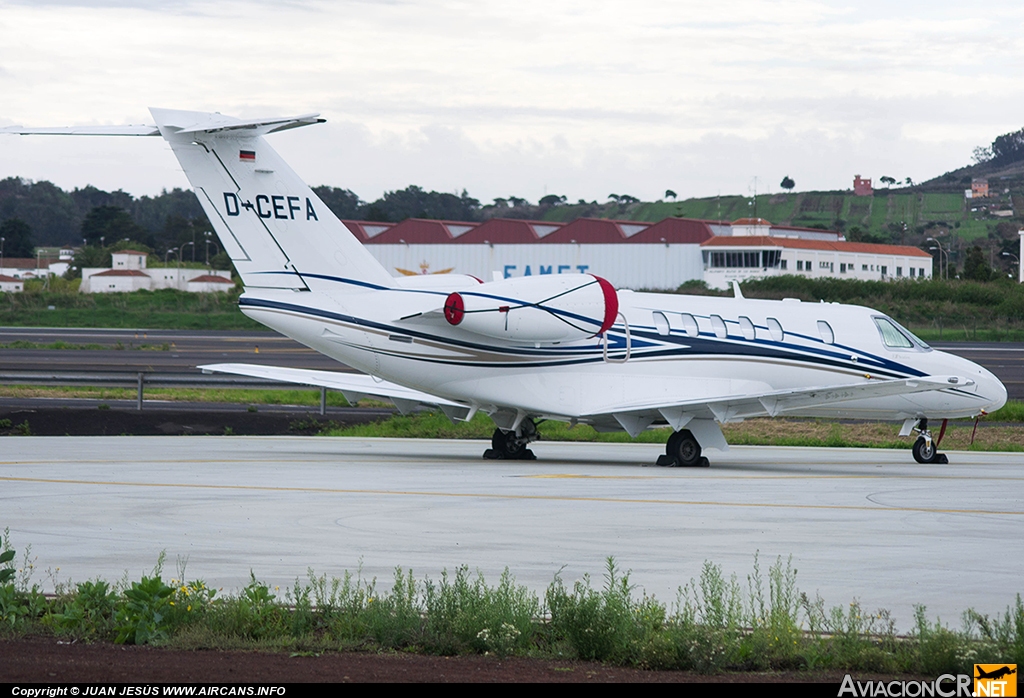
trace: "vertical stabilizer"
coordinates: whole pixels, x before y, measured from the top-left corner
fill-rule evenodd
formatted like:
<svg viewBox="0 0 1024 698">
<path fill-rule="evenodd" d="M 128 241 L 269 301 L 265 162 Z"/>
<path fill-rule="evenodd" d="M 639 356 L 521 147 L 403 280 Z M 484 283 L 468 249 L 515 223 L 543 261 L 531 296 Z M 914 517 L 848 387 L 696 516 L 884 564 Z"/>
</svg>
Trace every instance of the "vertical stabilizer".
<svg viewBox="0 0 1024 698">
<path fill-rule="evenodd" d="M 245 121 L 217 114 L 159 109 L 150 109 L 163 137 L 169 142 L 221 242 L 247 287 L 304 290 L 393 286 L 392 277 L 283 160 L 264 140 L 264 134 L 323 121 L 314 115 Z"/>
</svg>

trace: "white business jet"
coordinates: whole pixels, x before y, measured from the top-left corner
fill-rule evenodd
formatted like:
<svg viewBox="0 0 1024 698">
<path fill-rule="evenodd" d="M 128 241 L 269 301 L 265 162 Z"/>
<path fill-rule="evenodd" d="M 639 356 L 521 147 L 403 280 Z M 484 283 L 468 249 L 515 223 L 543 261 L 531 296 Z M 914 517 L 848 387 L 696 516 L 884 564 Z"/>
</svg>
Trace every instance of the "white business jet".
<svg viewBox="0 0 1024 698">
<path fill-rule="evenodd" d="M 535 276 L 482 282 L 474 277 L 450 274 L 393 278 L 265 141 L 265 134 L 323 122 L 317 115 L 249 120 L 201 112 L 151 109 L 156 126 L 41 129 L 5 128 L 6 133 L 161 136 L 169 143 L 246 288 L 239 305 L 247 316 L 367 375 L 240 364 L 212 364 L 201 369 L 338 389 L 352 402 L 367 395 L 391 400 L 402 413 L 433 406 L 457 422 L 485 412 L 497 426 L 485 458 L 533 459 L 527 444 L 538 438 L 537 421 L 552 420 L 591 425 L 600 431 L 624 430 L 634 437 L 649 427 L 667 425 L 674 429 L 659 465 L 707 466 L 702 450 L 728 448 L 719 424 L 777 415 L 903 421 L 901 436 L 918 435 L 912 453 L 920 463 L 947 462 L 927 424 L 978 415 L 998 409 L 1006 402 L 1006 389 L 991 372 L 967 360 L 934 350 L 884 314 L 858 306 L 744 299 L 737 286 L 735 299 L 618 291 L 607 281 L 590 273 Z"/>
</svg>

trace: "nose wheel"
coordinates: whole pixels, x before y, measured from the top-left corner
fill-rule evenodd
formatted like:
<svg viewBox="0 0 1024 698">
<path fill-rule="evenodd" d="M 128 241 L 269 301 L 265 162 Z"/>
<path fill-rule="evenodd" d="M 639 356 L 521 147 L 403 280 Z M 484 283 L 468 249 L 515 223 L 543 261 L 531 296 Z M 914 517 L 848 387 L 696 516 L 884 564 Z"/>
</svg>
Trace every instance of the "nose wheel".
<svg viewBox="0 0 1024 698">
<path fill-rule="evenodd" d="M 915 461 L 922 464 L 928 464 L 932 463 L 941 464 L 948 464 L 948 459 L 946 455 L 938 452 L 938 446 L 941 439 L 945 432 L 946 422 L 944 419 L 938 439 L 934 439 L 928 429 L 928 423 L 927 419 L 922 419 L 919 424 L 914 430 L 920 434 L 914 445 L 912 450 Z"/>
</svg>

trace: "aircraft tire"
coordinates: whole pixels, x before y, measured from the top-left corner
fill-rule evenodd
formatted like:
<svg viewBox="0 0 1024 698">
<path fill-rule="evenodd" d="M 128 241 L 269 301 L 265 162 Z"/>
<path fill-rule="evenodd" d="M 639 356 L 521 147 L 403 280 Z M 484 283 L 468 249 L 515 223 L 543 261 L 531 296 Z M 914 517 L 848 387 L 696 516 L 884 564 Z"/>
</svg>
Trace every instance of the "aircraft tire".
<svg viewBox="0 0 1024 698">
<path fill-rule="evenodd" d="M 913 447 L 913 454 L 914 458 L 918 463 L 925 464 L 939 462 L 942 455 L 938 453 L 934 441 L 927 441 L 923 436 L 918 438 Z"/>
<path fill-rule="evenodd" d="M 666 447 L 666 454 L 675 459 L 677 467 L 699 467 L 708 461 L 702 458 L 700 445 L 696 439 L 689 430 L 682 430 L 673 433 L 669 438 Z"/>
<path fill-rule="evenodd" d="M 492 436 L 492 448 L 485 451 L 484 458 L 489 459 L 520 460 L 535 460 L 536 456 L 527 446 L 527 442 L 519 439 L 513 431 L 504 432 L 497 428 Z"/>
</svg>

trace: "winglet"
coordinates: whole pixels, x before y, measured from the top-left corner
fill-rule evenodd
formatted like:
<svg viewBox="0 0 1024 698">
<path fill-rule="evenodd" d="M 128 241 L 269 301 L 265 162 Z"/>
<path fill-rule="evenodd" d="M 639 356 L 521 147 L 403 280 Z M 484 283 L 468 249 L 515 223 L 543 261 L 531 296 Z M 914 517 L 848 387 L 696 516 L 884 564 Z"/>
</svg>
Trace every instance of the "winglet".
<svg viewBox="0 0 1024 698">
<path fill-rule="evenodd" d="M 732 284 L 734 292 L 734 298 L 739 299 L 743 299 L 744 297 L 741 291 L 740 286 L 738 280 L 732 280 Z"/>
</svg>

